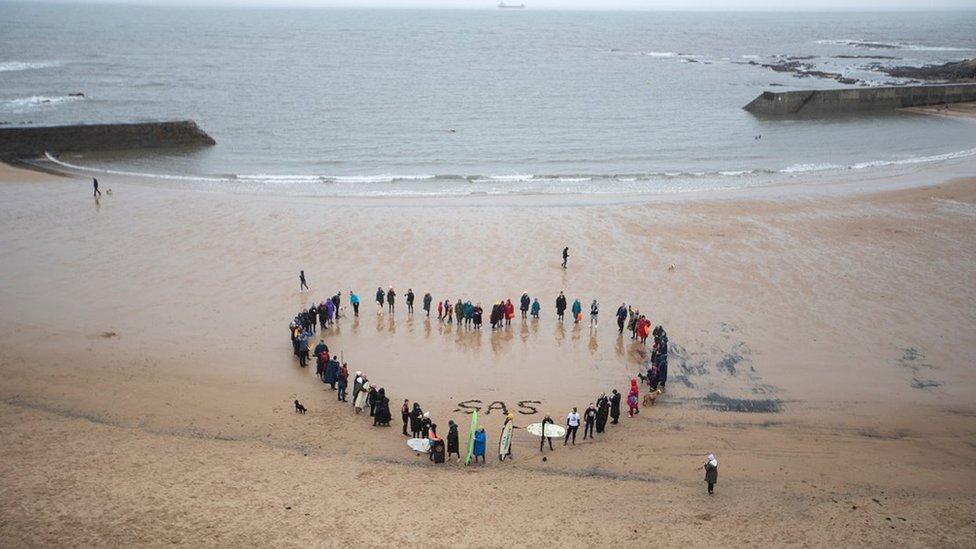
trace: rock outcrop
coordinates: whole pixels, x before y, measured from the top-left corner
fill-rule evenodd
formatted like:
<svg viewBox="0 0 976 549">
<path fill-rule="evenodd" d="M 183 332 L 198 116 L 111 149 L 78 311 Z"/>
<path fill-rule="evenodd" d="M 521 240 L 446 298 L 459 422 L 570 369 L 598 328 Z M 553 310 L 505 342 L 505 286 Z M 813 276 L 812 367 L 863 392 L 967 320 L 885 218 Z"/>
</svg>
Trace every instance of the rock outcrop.
<svg viewBox="0 0 976 549">
<path fill-rule="evenodd" d="M 87 124 L 56 126 L 8 126 L 0 128 L 0 160 L 11 160 L 41 157 L 46 151 L 55 154 L 60 153 L 183 147 L 213 146 L 216 142 L 191 120 L 177 121 L 101 124 Z"/>
</svg>

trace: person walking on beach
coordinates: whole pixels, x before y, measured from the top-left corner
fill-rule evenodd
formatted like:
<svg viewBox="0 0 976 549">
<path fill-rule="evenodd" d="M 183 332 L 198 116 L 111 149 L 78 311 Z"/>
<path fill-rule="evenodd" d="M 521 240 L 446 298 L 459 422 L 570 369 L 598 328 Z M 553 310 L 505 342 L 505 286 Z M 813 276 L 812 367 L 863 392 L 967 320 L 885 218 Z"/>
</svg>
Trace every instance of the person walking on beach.
<svg viewBox="0 0 976 549">
<path fill-rule="evenodd" d="M 375 297 L 378 307 L 377 315 L 383 315 L 384 305 L 385 294 L 380 286 L 378 287 L 376 293 L 376 297 Z"/>
<path fill-rule="evenodd" d="M 622 334 L 624 327 L 628 314 L 628 312 L 625 304 L 622 303 L 618 309 L 616 315 L 617 317 L 618 333 Z"/>
<path fill-rule="evenodd" d="M 304 292 L 305 290 L 309 290 L 309 288 L 307 284 L 305 275 L 304 270 L 300 270 L 300 292 Z"/>
<path fill-rule="evenodd" d="M 616 389 L 612 389 L 612 394 L 610 398 L 610 416 L 612 420 L 611 423 L 614 424 L 619 424 L 620 409 L 621 399 L 621 395 Z"/>
<path fill-rule="evenodd" d="M 349 292 L 350 297 L 349 298 L 351 304 L 352 304 L 354 311 L 354 316 L 357 317 L 359 316 L 359 309 L 360 299 L 358 295 L 351 290 Z"/>
<path fill-rule="evenodd" d="M 541 310 L 541 305 L 538 300 L 538 298 L 535 298 L 531 306 L 531 314 L 533 318 L 537 320 L 539 318 L 539 314 Z"/>
<path fill-rule="evenodd" d="M 564 441 L 564 447 L 569 442 L 571 435 L 573 445 L 575 445 L 576 434 L 580 423 L 580 416 L 577 411 L 575 406 L 567 416 L 567 432 Z"/>
<path fill-rule="evenodd" d="M 391 315 L 394 314 L 396 293 L 393 287 L 394 286 L 390 286 L 387 292 L 386 296 L 388 307 L 389 312 Z"/>
<path fill-rule="evenodd" d="M 713 495 L 714 486 L 717 482 L 718 473 L 717 470 L 717 461 L 714 454 L 709 454 L 707 459 L 702 467 L 705 472 L 705 481 L 708 486 L 708 494 Z"/>
<path fill-rule="evenodd" d="M 628 413 L 629 417 L 639 414 L 638 400 L 639 394 L 637 379 L 632 378 L 631 383 L 631 387 L 627 399 L 629 409 Z"/>
<path fill-rule="evenodd" d="M 594 299 L 591 304 L 590 315 L 590 328 L 596 328 L 598 322 L 599 308 L 597 300 Z"/>
<path fill-rule="evenodd" d="M 582 317 L 582 308 L 581 303 L 579 299 L 575 299 L 572 306 L 571 310 L 574 320 L 574 324 L 578 324 Z"/>
<path fill-rule="evenodd" d="M 553 451 L 552 441 L 551 437 L 546 436 L 546 429 L 547 425 L 555 424 L 551 417 L 547 414 L 544 418 L 542 422 L 542 427 L 541 431 L 542 435 L 540 441 L 540 452 L 544 452 L 544 445 L 547 440 L 551 451 Z"/>
<path fill-rule="evenodd" d="M 97 178 L 93 178 L 93 197 L 97 199 L 101 197 L 102 195 L 101 191 L 99 189 L 99 184 Z"/>
<path fill-rule="evenodd" d="M 425 311 L 425 315 L 428 319 L 430 316 L 430 312 L 431 308 L 432 298 L 431 294 L 428 291 L 423 298 L 423 310 Z"/>
<path fill-rule="evenodd" d="M 447 453 L 448 459 L 453 455 L 457 455 L 457 460 L 459 463 L 461 458 L 459 450 L 459 437 L 457 424 L 453 420 L 449 420 L 449 431 L 447 435 Z"/>
<path fill-rule="evenodd" d="M 346 391 L 348 384 L 349 371 L 346 363 L 344 361 L 339 372 L 337 383 L 338 387 L 338 401 L 343 402 L 347 402 L 346 395 Z"/>
<path fill-rule="evenodd" d="M 561 322 L 564 320 L 564 315 L 567 305 L 567 301 L 565 297 L 563 292 L 560 292 L 556 300 L 556 308 L 558 320 Z"/>
<path fill-rule="evenodd" d="M 584 433 L 583 440 L 586 440 L 587 436 L 592 439 L 594 436 L 594 428 L 597 414 L 597 410 L 594 404 L 590 403 L 583 416 L 584 422 Z"/>
<path fill-rule="evenodd" d="M 565 269 L 567 268 L 567 263 L 569 255 L 569 251 L 568 253 L 569 248 L 565 246 L 562 252 L 562 268 Z"/>
<path fill-rule="evenodd" d="M 408 399 L 404 399 L 403 403 L 401 407 L 402 429 L 402 434 L 405 436 L 411 436 L 407 431 L 408 424 L 410 420 L 410 408 Z"/>
<path fill-rule="evenodd" d="M 413 306 L 415 295 L 412 290 L 412 288 L 408 288 L 408 291 L 406 295 L 406 303 L 409 315 L 412 315 L 414 311 Z"/>
<path fill-rule="evenodd" d="M 531 301 L 526 291 L 523 293 L 520 299 L 520 305 L 521 317 L 524 321 L 527 317 L 528 311 L 530 307 Z"/>
</svg>

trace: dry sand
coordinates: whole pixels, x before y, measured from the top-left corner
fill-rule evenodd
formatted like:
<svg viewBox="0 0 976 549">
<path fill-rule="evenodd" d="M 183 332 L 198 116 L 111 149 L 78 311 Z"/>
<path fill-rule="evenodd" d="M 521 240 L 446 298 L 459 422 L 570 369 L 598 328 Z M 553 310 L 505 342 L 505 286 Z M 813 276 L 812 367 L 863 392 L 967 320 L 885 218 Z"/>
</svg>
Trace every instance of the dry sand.
<svg viewBox="0 0 976 549">
<path fill-rule="evenodd" d="M 976 525 L 976 180 L 961 180 L 932 187 L 832 198 L 578 206 L 425 203 L 260 196 L 179 190 L 105 177 L 101 186 L 114 192 L 95 204 L 88 181 L 5 168 L 0 168 L 0 466 L 0 545 L 139 545 L 584 546 L 606 543 L 730 546 L 916 545 L 972 547 Z M 653 408 L 572 449 L 560 446 L 543 462 L 531 436 L 516 432 L 514 461 L 470 468 L 435 466 L 407 449 L 398 426 L 374 429 L 292 359 L 286 325 L 300 307 L 350 287 L 363 296 L 362 315 L 325 334 L 330 346 L 389 393 L 394 409 L 402 398 L 420 401 L 445 433 L 448 418 L 467 424 L 458 401 L 537 401 L 538 415 L 517 415 L 518 426 L 584 406 L 612 386 L 624 391 L 645 350 L 616 334 L 612 314 L 621 301 L 634 304 L 668 330 L 673 347 L 668 390 Z M 497 333 L 467 333 L 420 316 L 419 297 L 516 300 L 524 289 L 543 302 L 543 318 Z M 560 289 L 584 302 L 599 298 L 603 310 L 598 331 L 555 323 L 552 302 Z M 391 283 L 401 295 L 396 317 L 376 316 L 371 295 Z M 709 498 L 698 467 L 709 451 L 721 462 L 717 493 Z M 409 320 L 401 297 L 409 286 L 418 294 L 418 314 Z M 500 412 L 485 417 L 490 450 L 496 446 Z M 298 294 L 298 269 L 307 272 L 312 294 Z M 570 269 L 559 268 L 561 246 L 571 247 Z M 291 412 L 295 397 L 311 408 L 307 417 Z M 765 409 L 752 413 L 723 410 L 722 405 Z"/>
</svg>

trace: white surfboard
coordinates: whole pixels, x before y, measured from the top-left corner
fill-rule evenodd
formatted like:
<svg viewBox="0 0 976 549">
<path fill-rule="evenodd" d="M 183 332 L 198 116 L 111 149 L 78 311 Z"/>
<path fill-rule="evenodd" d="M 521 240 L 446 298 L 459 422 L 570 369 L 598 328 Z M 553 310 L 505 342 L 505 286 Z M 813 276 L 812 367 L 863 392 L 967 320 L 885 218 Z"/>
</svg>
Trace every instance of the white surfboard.
<svg viewBox="0 0 976 549">
<path fill-rule="evenodd" d="M 504 460 L 505 456 L 508 454 L 512 439 L 513 431 L 513 422 L 507 422 L 503 430 L 499 440 L 499 456 L 500 460 Z"/>
<path fill-rule="evenodd" d="M 425 438 L 412 438 L 407 440 L 407 445 L 413 450 L 420 453 L 425 453 L 429 452 L 430 448 L 430 440 Z"/>
<path fill-rule="evenodd" d="M 546 429 L 545 436 L 552 438 L 563 438 L 566 434 L 566 429 L 560 425 L 552 424 L 547 424 Z M 543 437 L 542 430 L 542 423 L 532 423 L 525 428 L 527 432 L 535 436 Z"/>
<path fill-rule="evenodd" d="M 364 409 L 369 390 L 371 386 L 368 381 L 364 383 L 362 388 L 355 401 L 355 407 L 360 409 Z"/>
</svg>

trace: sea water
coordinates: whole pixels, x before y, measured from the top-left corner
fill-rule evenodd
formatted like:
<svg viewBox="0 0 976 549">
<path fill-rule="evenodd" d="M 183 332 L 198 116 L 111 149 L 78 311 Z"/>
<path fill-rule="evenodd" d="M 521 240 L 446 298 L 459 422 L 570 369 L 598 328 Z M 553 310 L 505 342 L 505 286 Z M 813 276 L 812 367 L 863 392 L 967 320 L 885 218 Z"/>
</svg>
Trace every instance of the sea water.
<svg viewBox="0 0 976 549">
<path fill-rule="evenodd" d="M 719 13 L 474 10 L 286 9 L 46 5 L 0 3 L 0 122 L 16 125 L 194 118 L 218 143 L 210 149 L 62 156 L 60 162 L 97 173 L 152 174 L 175 184 L 306 194 L 395 195 L 664 192 L 770 184 L 812 173 L 847 174 L 916 166 L 976 155 L 976 125 L 967 121 L 900 113 L 804 119 L 761 119 L 740 108 L 763 91 L 841 87 L 835 80 L 797 77 L 756 65 L 800 56 L 817 69 L 857 78 L 871 86 L 904 82 L 873 70 L 873 66 L 942 63 L 976 56 L 976 13 Z"/>
</svg>

